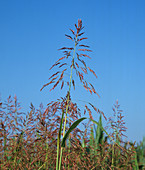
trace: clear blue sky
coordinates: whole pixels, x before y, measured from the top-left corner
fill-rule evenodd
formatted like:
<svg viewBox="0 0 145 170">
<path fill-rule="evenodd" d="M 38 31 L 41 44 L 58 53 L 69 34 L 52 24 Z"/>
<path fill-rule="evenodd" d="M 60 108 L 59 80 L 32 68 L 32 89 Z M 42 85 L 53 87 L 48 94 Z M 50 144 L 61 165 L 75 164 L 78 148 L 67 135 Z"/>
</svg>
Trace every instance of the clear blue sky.
<svg viewBox="0 0 145 170">
<path fill-rule="evenodd" d="M 85 27 L 85 31 L 88 38 L 86 42 L 90 46 L 93 51 L 91 55 L 92 59 L 87 61 L 88 65 L 93 68 L 98 76 L 96 81 L 92 75 L 93 83 L 97 91 L 101 96 L 100 100 L 97 96 L 91 96 L 83 89 L 79 86 L 73 96 L 73 100 L 84 99 L 85 94 L 85 101 L 90 101 L 103 111 L 107 117 L 112 116 L 112 107 L 116 100 L 118 99 L 125 116 L 126 125 L 128 129 L 126 134 L 129 140 L 135 140 L 140 141 L 145 134 L 145 0 L 91 0 L 59 0 L 55 1 L 45 0 L 42 1 L 38 0 L 0 0 L 0 94 L 3 101 L 10 95 L 14 96 L 16 94 L 24 110 L 28 112 L 31 101 L 37 109 L 41 101 L 46 106 L 50 101 L 65 95 L 65 91 L 54 90 L 52 93 L 49 93 L 49 87 L 40 92 L 41 87 L 48 82 L 48 79 L 53 72 L 53 69 L 50 73 L 49 69 L 59 57 L 62 57 L 62 53 L 56 50 L 71 43 L 63 36 L 70 33 L 69 28 L 73 28 L 78 19 L 81 18 Z M 96 120 L 98 119 L 98 115 L 96 115 Z"/>
</svg>

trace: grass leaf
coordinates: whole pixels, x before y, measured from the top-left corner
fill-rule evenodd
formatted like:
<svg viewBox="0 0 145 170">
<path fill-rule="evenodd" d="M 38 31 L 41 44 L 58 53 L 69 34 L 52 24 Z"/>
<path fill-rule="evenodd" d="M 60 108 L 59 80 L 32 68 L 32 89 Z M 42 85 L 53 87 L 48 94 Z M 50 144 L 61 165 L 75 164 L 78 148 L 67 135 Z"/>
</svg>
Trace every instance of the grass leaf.
<svg viewBox="0 0 145 170">
<path fill-rule="evenodd" d="M 74 129 L 78 126 L 79 123 L 85 119 L 88 119 L 84 117 L 85 118 L 81 118 L 74 122 L 66 133 L 62 140 L 62 142 L 61 146 L 64 147 L 65 147 L 65 143 L 69 135 L 73 130 Z"/>
</svg>

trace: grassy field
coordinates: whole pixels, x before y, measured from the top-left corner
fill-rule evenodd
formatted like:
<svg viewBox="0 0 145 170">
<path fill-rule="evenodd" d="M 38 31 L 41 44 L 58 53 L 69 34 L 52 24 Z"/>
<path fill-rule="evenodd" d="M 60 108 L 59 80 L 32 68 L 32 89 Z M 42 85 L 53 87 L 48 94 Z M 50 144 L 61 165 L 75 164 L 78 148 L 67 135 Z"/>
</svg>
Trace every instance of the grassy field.
<svg viewBox="0 0 145 170">
<path fill-rule="evenodd" d="M 57 72 L 50 76 L 49 82 L 44 85 L 41 90 L 47 86 L 52 86 L 50 90 L 55 90 L 55 87 L 60 84 L 60 88 L 66 88 L 67 95 L 49 103 L 45 109 L 41 103 L 39 109 L 35 109 L 32 103 L 30 107 L 31 110 L 27 113 L 22 113 L 20 105 L 16 96 L 13 99 L 10 95 L 6 102 L 0 101 L 0 116 L 1 120 L 0 125 L 0 166 L 2 170 L 8 169 L 11 170 L 15 170 L 19 169 L 26 170 L 36 169 L 41 170 L 50 169 L 48 170 L 72 169 L 95 170 L 112 169 L 116 170 L 117 169 L 145 169 L 145 137 L 140 143 L 136 145 L 132 142 L 124 142 L 126 129 L 124 120 L 123 111 L 119 109 L 121 108 L 117 100 L 113 107 L 113 112 L 110 118 L 106 118 L 103 112 L 89 102 L 84 105 L 83 110 L 78 107 L 77 103 L 74 103 L 71 97 L 71 89 L 76 89 L 75 76 L 78 77 L 83 88 L 91 94 L 99 96 L 93 85 L 85 80 L 85 76 L 90 72 L 93 76 L 97 78 L 97 76 L 93 70 L 85 64 L 85 58 L 91 58 L 88 54 L 91 51 L 88 45 L 82 44 L 83 40 L 88 38 L 82 36 L 84 35 L 82 21 L 79 19 L 77 24 L 75 24 L 75 31 L 70 29 L 72 36 L 65 34 L 66 38 L 70 39 L 74 45 L 73 47 L 64 47 L 58 50 L 63 50 L 63 55 L 50 69 L 54 67 L 58 68 Z M 106 119 L 109 128 L 105 128 L 102 123 L 102 118 Z M 95 120 L 92 113 L 98 114 L 99 119 Z M 69 80 L 67 80 L 65 74 L 69 73 Z M 79 128 L 78 124 L 82 124 L 83 128 Z"/>
</svg>

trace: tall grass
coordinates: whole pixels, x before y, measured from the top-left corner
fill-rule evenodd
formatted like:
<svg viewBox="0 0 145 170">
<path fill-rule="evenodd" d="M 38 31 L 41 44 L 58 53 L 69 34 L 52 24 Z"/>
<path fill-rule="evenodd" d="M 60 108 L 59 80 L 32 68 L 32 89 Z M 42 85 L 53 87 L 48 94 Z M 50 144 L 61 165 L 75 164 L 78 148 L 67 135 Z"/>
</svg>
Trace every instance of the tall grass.
<svg viewBox="0 0 145 170">
<path fill-rule="evenodd" d="M 83 88 L 91 94 L 95 94 L 99 96 L 92 83 L 86 81 L 86 77 L 90 71 L 97 79 L 97 76 L 92 68 L 88 67 L 85 61 L 85 58 L 91 58 L 88 52 L 91 52 L 90 47 L 82 42 L 88 38 L 82 36 L 84 35 L 82 23 L 82 20 L 79 19 L 77 24 L 75 24 L 75 30 L 71 29 L 70 30 L 73 36 L 65 34 L 66 38 L 70 39 L 73 43 L 73 47 L 63 47 L 58 50 L 63 50 L 63 56 L 56 61 L 51 67 L 50 69 L 57 68 L 57 71 L 52 74 L 49 79 L 49 82 L 44 85 L 41 90 L 45 87 L 52 85 L 50 91 L 54 90 L 60 83 L 60 89 L 66 87 L 66 95 L 57 99 L 56 101 L 52 101 L 44 108 L 42 104 L 36 110 L 32 103 L 28 112 L 29 113 L 22 113 L 20 105 L 16 96 L 13 99 L 10 95 L 6 102 L 1 101 L 0 104 L 0 165 L 1 169 L 11 169 L 9 170 L 18 169 L 27 170 L 36 169 L 57 169 L 82 169 L 86 170 L 101 169 L 136 169 L 143 168 L 145 159 L 144 139 L 136 148 L 135 143 L 124 142 L 123 136 L 126 129 L 124 125 L 123 112 L 119 108 L 118 100 L 115 104 L 113 110 L 114 113 L 111 119 L 107 120 L 103 112 L 96 108 L 91 102 L 87 102 L 81 110 L 76 103 L 74 103 L 70 93 L 77 88 L 76 80 L 77 76 Z M 102 122 L 102 117 L 106 120 L 110 129 L 104 129 Z M 94 112 L 98 113 L 98 118 L 93 116 Z M 81 122 L 83 129 L 78 127 Z M 66 74 L 69 74 L 69 79 L 67 80 Z M 111 128 L 113 132 L 109 132 Z M 83 123 L 85 119 L 87 122 Z"/>
</svg>

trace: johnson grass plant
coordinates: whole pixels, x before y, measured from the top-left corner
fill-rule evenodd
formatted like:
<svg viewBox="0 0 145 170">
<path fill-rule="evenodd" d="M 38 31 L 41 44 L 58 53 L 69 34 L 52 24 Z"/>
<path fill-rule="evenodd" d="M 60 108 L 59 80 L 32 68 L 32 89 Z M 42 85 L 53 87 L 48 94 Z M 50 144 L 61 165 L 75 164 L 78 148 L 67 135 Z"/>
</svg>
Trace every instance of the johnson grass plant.
<svg viewBox="0 0 145 170">
<path fill-rule="evenodd" d="M 99 96 L 92 83 L 87 81 L 87 77 L 89 72 L 93 74 L 94 78 L 98 78 L 93 69 L 86 64 L 86 58 L 92 59 L 89 54 L 91 52 L 90 48 L 86 43 L 87 39 L 84 35 L 82 21 L 80 18 L 77 24 L 75 24 L 75 30 L 70 29 L 71 35 L 64 34 L 72 43 L 72 47 L 63 47 L 59 49 L 64 53 L 50 68 L 56 70 L 49 78 L 49 82 L 44 85 L 41 90 L 49 85 L 50 91 L 58 89 L 57 90 L 65 88 L 66 92 L 65 96 L 60 96 L 56 101 L 52 101 L 45 107 L 41 104 L 37 110 L 31 103 L 30 110 L 26 113 L 22 113 L 17 97 L 12 98 L 10 95 L 6 102 L 0 102 L 0 115 L 1 119 L 0 126 L 0 165 L 1 169 L 8 169 L 12 170 L 17 169 L 27 170 L 36 169 L 40 170 L 47 169 L 53 170 L 70 169 L 82 169 L 86 170 L 111 169 L 135 169 L 144 168 L 145 151 L 144 148 L 144 141 L 139 145 L 135 146 L 135 143 L 125 142 L 123 136 L 126 129 L 124 125 L 123 112 L 119 108 L 118 100 L 113 109 L 114 115 L 108 121 L 104 114 L 104 113 L 94 106 L 91 102 L 87 102 L 80 108 L 77 103 L 73 102 L 72 96 L 72 92 L 79 85 L 75 82 L 79 80 L 82 87 L 92 95 L 95 94 Z M 106 129 L 103 126 L 102 121 L 103 117 L 107 121 L 110 128 Z"/>
</svg>

